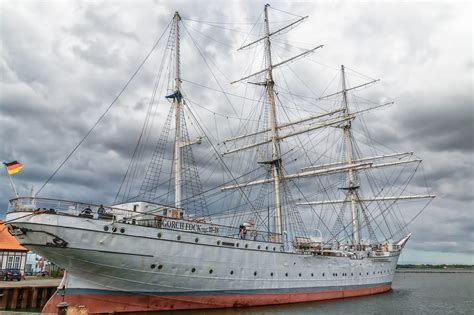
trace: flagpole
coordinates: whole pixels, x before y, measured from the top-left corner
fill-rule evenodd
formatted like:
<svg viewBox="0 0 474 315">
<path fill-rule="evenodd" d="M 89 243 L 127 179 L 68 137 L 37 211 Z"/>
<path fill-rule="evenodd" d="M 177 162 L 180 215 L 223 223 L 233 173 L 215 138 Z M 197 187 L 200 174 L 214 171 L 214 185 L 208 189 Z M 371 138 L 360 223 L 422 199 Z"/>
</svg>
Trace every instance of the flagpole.
<svg viewBox="0 0 474 315">
<path fill-rule="evenodd" d="M 3 163 L 9 179 L 11 187 L 14 192 L 16 197 L 17 197 L 18 199 L 19 195 L 16 189 L 13 181 L 11 176 L 8 171 L 6 163 L 5 162 Z"/>
</svg>

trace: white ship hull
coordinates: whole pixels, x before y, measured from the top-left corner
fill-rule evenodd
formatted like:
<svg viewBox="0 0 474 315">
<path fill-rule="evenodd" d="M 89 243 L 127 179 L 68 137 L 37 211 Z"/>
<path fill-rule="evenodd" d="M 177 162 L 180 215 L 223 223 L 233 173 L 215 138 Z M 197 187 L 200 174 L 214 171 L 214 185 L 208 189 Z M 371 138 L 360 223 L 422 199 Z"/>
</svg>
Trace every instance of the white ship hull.
<svg viewBox="0 0 474 315">
<path fill-rule="evenodd" d="M 65 301 L 72 305 L 84 305 L 92 312 L 135 311 L 226 307 L 275 304 L 328 299 L 379 293 L 390 289 L 398 259 L 399 252 L 380 257 L 367 257 L 357 258 L 288 253 L 279 248 L 281 244 L 223 237 L 180 230 L 148 227 L 72 216 L 42 213 L 34 215 L 29 212 L 10 212 L 7 217 L 18 231 L 23 230 L 17 237 L 22 245 L 45 257 L 67 271 L 57 293 L 46 306 L 45 311 L 54 311 L 58 302 Z"/>
</svg>

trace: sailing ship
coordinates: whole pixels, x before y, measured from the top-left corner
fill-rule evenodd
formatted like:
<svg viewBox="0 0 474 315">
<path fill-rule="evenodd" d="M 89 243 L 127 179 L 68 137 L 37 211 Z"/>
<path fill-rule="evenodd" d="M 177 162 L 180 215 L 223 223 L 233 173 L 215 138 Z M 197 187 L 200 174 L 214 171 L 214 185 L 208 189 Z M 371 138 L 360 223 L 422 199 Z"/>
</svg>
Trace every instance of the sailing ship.
<svg viewBox="0 0 474 315">
<path fill-rule="evenodd" d="M 32 196 L 11 199 L 7 216 L 10 231 L 24 246 L 66 270 L 61 285 L 42 311 L 54 313 L 59 302 L 87 308 L 90 313 L 98 313 L 238 307 L 292 303 L 369 295 L 389 291 L 400 254 L 410 236 L 399 205 L 402 201 L 432 200 L 432 194 L 405 194 L 413 174 L 422 161 L 409 152 L 361 156 L 364 151 L 353 135 L 357 117 L 387 104 L 382 104 L 366 109 L 353 110 L 350 105 L 350 93 L 377 81 L 347 87 L 347 68 L 340 66 L 341 90 L 315 100 L 334 100 L 335 108 L 329 108 L 295 119 L 278 105 L 284 92 L 274 81 L 275 71 L 292 62 L 314 53 L 320 45 L 280 62 L 273 62 L 272 48 L 274 37 L 307 19 L 301 16 L 289 25 L 271 31 L 267 4 L 263 12 L 263 36 L 242 46 L 242 50 L 264 45 L 264 68 L 233 83 L 247 83 L 263 92 L 239 128 L 244 132 L 216 144 L 191 109 L 191 101 L 182 88 L 180 44 L 182 19 L 177 11 L 173 17 L 161 69 L 170 68 L 171 75 L 159 75 L 155 85 L 154 96 L 162 78 L 170 78 L 165 97 L 170 110 L 144 173 L 140 175 L 141 160 L 147 151 L 142 144 L 149 135 L 153 112 L 149 110 L 140 138 L 114 203 L 108 206 Z M 220 164 L 224 179 L 211 189 L 201 185 L 201 173 L 192 148 L 207 142 L 211 153 L 204 162 Z M 185 121 L 195 118 L 194 124 L 201 135 L 192 140 Z M 338 138 L 334 147 L 323 143 Z M 323 140 L 318 142 L 315 133 Z"/>
</svg>

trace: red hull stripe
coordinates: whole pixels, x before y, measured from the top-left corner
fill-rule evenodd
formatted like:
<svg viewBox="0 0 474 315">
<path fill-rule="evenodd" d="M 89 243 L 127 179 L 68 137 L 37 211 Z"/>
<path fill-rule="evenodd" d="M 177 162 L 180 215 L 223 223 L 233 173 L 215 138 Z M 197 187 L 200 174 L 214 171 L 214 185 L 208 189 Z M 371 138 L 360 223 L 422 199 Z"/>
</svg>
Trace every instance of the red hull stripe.
<svg viewBox="0 0 474 315">
<path fill-rule="evenodd" d="M 167 296 L 145 295 L 94 295 L 90 294 L 74 295 L 67 294 L 63 296 L 57 294 L 53 295 L 44 308 L 42 312 L 49 313 L 53 313 L 57 312 L 56 305 L 60 302 L 66 301 L 70 307 L 84 306 L 91 313 L 134 312 L 168 310 L 205 309 L 214 308 L 243 307 L 282 304 L 335 299 L 368 295 L 381 293 L 389 291 L 392 288 L 390 284 L 380 286 L 328 291 L 288 293 L 282 294 L 257 294 L 198 296 Z"/>
</svg>

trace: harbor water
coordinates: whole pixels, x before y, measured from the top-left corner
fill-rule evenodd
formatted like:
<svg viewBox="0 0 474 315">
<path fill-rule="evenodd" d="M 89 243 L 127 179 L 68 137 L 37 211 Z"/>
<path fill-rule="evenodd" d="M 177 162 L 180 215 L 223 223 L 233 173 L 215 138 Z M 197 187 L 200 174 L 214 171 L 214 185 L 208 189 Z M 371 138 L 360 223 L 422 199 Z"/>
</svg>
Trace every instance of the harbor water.
<svg viewBox="0 0 474 315">
<path fill-rule="evenodd" d="M 227 309 L 184 311 L 173 311 L 138 313 L 128 313 L 128 315 L 166 315 L 258 315 L 289 314 L 293 315 L 322 314 L 440 314 L 474 314 L 474 272 L 432 272 L 408 270 L 397 272 L 393 284 L 393 288 L 390 292 L 371 296 L 325 301 L 273 306 Z M 0 312 L 0 314 L 20 314 L 12 311 Z M 40 309 L 30 310 L 30 314 L 39 312 Z"/>
<path fill-rule="evenodd" d="M 474 314 L 474 273 L 470 272 L 462 273 L 438 272 L 404 272 L 396 273 L 393 285 L 393 290 L 387 293 L 371 296 L 328 301 L 324 301 L 275 306 L 255 307 L 249 308 L 190 311 L 156 312 L 146 314 L 193 315 L 258 315 L 289 314 L 293 315 L 322 314 L 416 314 Z"/>
</svg>

